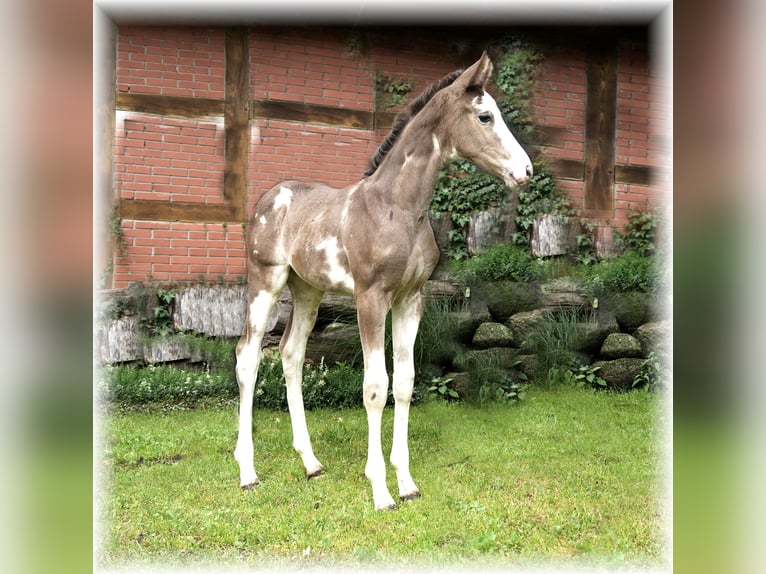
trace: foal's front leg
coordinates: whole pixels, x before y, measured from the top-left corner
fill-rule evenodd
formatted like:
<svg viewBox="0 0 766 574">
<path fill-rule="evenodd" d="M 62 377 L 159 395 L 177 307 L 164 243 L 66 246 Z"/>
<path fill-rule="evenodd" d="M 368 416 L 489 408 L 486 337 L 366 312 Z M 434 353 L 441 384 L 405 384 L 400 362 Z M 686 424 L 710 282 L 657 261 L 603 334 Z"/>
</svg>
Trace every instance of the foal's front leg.
<svg viewBox="0 0 766 574">
<path fill-rule="evenodd" d="M 364 473 L 370 481 L 372 487 L 375 510 L 396 508 L 396 504 L 389 492 L 386 483 L 386 470 L 381 441 L 381 428 L 382 416 L 387 399 L 389 381 L 385 363 L 384 345 L 385 327 L 385 320 L 388 310 L 388 306 L 383 296 L 368 293 L 357 296 L 358 321 L 364 357 L 364 370 L 363 397 L 368 419 L 368 457 Z"/>
<path fill-rule="evenodd" d="M 392 315 L 392 328 L 394 355 L 393 391 L 395 402 L 393 441 L 390 460 L 396 472 L 400 499 L 408 500 L 419 497 L 420 493 L 410 474 L 409 467 L 408 428 L 409 410 L 413 391 L 415 374 L 413 351 L 419 324 L 423 311 L 422 294 L 417 292 L 395 303 Z"/>
</svg>

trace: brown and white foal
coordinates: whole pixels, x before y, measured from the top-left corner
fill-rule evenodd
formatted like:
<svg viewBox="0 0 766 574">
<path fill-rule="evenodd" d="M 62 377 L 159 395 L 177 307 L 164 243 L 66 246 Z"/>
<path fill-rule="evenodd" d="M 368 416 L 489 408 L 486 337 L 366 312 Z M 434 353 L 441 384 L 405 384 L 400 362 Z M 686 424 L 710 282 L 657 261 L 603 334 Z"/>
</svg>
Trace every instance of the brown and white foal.
<svg viewBox="0 0 766 574">
<path fill-rule="evenodd" d="M 526 181 L 532 173 L 531 161 L 504 123 L 495 101 L 484 89 L 493 69 L 486 53 L 464 73 L 455 72 L 417 98 L 396 120 L 394 128 L 373 159 L 365 178 L 339 191 L 319 183 L 286 181 L 275 186 L 256 205 L 247 237 L 249 297 L 246 325 L 237 349 L 237 375 L 240 392 L 239 431 L 235 453 L 240 469 L 240 485 L 249 489 L 259 482 L 253 465 L 252 406 L 262 342 L 273 308 L 285 283 L 292 293 L 293 311 L 280 344 L 295 449 L 300 454 L 309 479 L 325 470 L 313 452 L 305 418 L 302 394 L 302 374 L 306 345 L 323 293 L 354 294 L 364 359 L 363 403 L 367 411 L 369 434 L 365 474 L 371 482 L 375 509 L 388 509 L 397 506 L 386 485 L 386 471 L 381 442 L 381 421 L 387 397 L 389 380 L 384 357 L 384 337 L 386 314 L 392 310 L 394 425 L 390 461 L 397 474 L 399 497 L 407 500 L 421 495 L 409 472 L 408 419 L 414 379 L 413 348 L 423 308 L 423 287 L 438 260 L 438 251 L 428 217 L 435 179 L 442 165 L 458 157 L 468 158 L 513 186 Z"/>
</svg>

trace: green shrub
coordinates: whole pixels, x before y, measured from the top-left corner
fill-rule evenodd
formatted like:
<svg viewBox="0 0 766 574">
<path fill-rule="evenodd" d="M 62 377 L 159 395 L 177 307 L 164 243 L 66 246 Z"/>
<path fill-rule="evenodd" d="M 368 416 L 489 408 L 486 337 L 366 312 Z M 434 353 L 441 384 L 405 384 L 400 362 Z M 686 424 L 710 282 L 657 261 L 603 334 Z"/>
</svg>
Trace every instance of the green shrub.
<svg viewBox="0 0 766 574">
<path fill-rule="evenodd" d="M 363 405 L 362 395 L 363 371 L 348 364 L 341 362 L 329 367 L 322 361 L 319 366 L 313 367 L 308 365 L 304 366 L 303 381 L 303 390 L 304 404 L 307 409 L 328 408 L 346 408 L 359 407 Z"/>
<path fill-rule="evenodd" d="M 103 367 L 97 386 L 101 399 L 110 406 L 126 409 L 147 408 L 192 408 L 209 401 L 234 402 L 240 397 L 234 367 L 224 371 L 201 370 L 190 367 L 182 368 L 170 365 L 118 365 Z M 303 375 L 304 403 L 307 409 L 356 407 L 362 405 L 362 391 L 363 371 L 345 363 L 338 363 L 329 367 L 322 361 L 317 367 L 305 365 Z M 286 389 L 281 360 L 278 353 L 264 355 L 260 365 L 255 391 L 254 407 L 281 410 L 287 410 Z"/>
<path fill-rule="evenodd" d="M 616 236 L 616 244 L 622 251 L 627 252 L 631 251 L 643 256 L 648 256 L 654 254 L 656 250 L 656 229 L 661 219 L 660 215 L 656 211 L 648 210 L 646 211 L 634 211 L 628 214 L 628 223 L 625 227 L 624 232 Z"/>
<path fill-rule="evenodd" d="M 165 406 L 170 405 L 185 407 L 192 407 L 205 400 L 214 398 L 224 400 L 235 399 L 238 395 L 238 389 L 232 373 L 224 373 L 187 369 L 183 370 L 167 365 L 151 365 L 139 367 L 124 365 L 104 367 L 96 389 L 104 401 L 111 405 L 122 407 L 133 407 L 147 405 L 152 403 Z"/>
<path fill-rule="evenodd" d="M 601 262 L 586 267 L 583 272 L 586 279 L 595 293 L 639 291 L 650 293 L 660 290 L 664 285 L 663 271 L 661 267 L 660 260 L 657 256 L 645 256 L 631 251 L 614 258 L 602 260 Z"/>
<path fill-rule="evenodd" d="M 543 264 L 532 256 L 528 249 L 519 246 L 507 244 L 499 244 L 476 256 L 455 266 L 458 271 L 468 283 L 488 281 L 512 280 L 525 283 L 532 282 L 540 279 L 543 275 Z"/>
</svg>

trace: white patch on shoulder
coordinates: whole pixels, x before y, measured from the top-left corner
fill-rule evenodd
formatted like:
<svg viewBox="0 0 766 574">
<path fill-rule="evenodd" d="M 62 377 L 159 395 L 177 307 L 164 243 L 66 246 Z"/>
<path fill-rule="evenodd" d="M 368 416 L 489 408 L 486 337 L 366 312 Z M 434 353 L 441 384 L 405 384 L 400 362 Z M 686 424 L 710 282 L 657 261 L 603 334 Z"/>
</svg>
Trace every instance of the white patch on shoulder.
<svg viewBox="0 0 766 574">
<path fill-rule="evenodd" d="M 439 154 L 441 150 L 441 146 L 439 141 L 436 135 L 432 133 L 432 140 L 434 147 L 434 152 L 435 154 Z"/>
<path fill-rule="evenodd" d="M 265 216 L 261 215 L 259 219 L 259 222 L 263 225 L 265 225 L 267 222 L 267 220 Z"/>
<path fill-rule="evenodd" d="M 318 243 L 315 249 L 319 252 L 324 251 L 325 259 L 329 267 L 327 274 L 328 279 L 333 286 L 342 288 L 348 291 L 353 291 L 354 287 L 354 281 L 352 277 L 341 264 L 339 244 L 336 237 L 330 237 Z"/>
<path fill-rule="evenodd" d="M 273 208 L 275 211 L 282 207 L 289 207 L 292 201 L 293 193 L 289 188 L 285 187 L 280 187 L 279 193 L 275 199 Z"/>
<path fill-rule="evenodd" d="M 345 224 L 347 219 L 349 207 L 349 201 L 359 187 L 359 184 L 355 184 L 349 189 L 346 201 L 342 210 L 341 215 L 341 225 Z"/>
</svg>

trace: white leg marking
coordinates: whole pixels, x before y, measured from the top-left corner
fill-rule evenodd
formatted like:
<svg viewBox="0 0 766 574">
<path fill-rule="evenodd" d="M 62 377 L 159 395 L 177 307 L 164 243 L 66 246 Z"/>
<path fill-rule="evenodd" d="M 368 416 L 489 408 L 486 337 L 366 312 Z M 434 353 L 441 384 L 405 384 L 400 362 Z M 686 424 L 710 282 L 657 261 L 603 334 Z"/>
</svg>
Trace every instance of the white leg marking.
<svg viewBox="0 0 766 574">
<path fill-rule="evenodd" d="M 314 455 L 306 422 L 302 391 L 302 373 L 307 339 L 314 324 L 319 303 L 323 294 L 319 291 L 295 289 L 293 293 L 294 303 L 289 332 L 286 337 L 280 345 L 287 391 L 287 397 L 293 435 L 293 446 L 300 456 L 305 467 L 308 478 L 320 475 L 325 468 Z"/>
<path fill-rule="evenodd" d="M 277 297 L 266 291 L 261 291 L 254 299 L 249 308 L 248 315 L 248 323 L 244 334 L 237 346 L 236 371 L 240 392 L 238 438 L 234 456 L 240 467 L 240 485 L 244 488 L 250 488 L 259 482 L 254 468 L 252 432 L 252 407 L 258 368 L 261 357 L 261 343 L 270 313 Z"/>
<path fill-rule="evenodd" d="M 409 499 L 419 497 L 420 493 L 410 474 L 409 467 L 408 428 L 409 411 L 415 376 L 413 357 L 413 349 L 421 314 L 420 297 L 415 297 L 406 304 L 395 306 L 392 319 L 392 331 L 394 346 L 394 367 L 393 388 L 395 403 L 393 441 L 390 459 L 396 472 L 400 498 Z"/>
<path fill-rule="evenodd" d="M 384 349 L 374 349 L 369 353 L 365 370 L 363 395 L 368 418 L 368 457 L 365 469 L 365 474 L 372 484 L 374 507 L 379 510 L 395 508 L 396 504 L 390 494 L 386 485 L 386 472 L 381 440 L 381 428 L 382 416 L 388 394 L 388 376 L 386 371 Z"/>
</svg>

